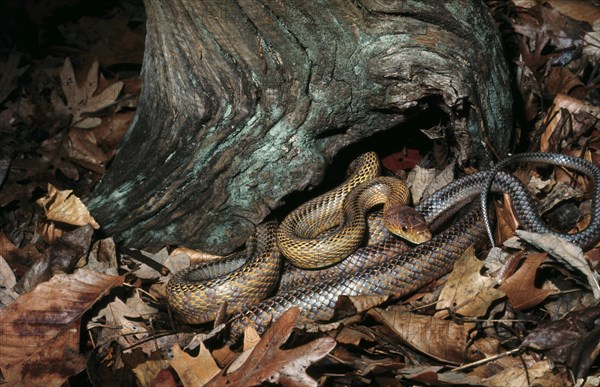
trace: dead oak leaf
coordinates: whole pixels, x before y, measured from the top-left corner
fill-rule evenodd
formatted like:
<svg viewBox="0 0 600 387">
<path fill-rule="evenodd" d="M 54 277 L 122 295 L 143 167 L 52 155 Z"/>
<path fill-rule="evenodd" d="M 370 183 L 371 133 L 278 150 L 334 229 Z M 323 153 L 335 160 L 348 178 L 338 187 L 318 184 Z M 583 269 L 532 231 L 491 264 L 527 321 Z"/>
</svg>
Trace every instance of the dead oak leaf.
<svg viewBox="0 0 600 387">
<path fill-rule="evenodd" d="M 22 295 L 13 303 L 0 311 L 0 336 L 2 340 L 0 355 L 0 368 L 9 385 L 32 385 L 61 386 L 69 376 L 76 374 L 85 368 L 86 358 L 79 353 L 80 343 L 80 326 L 82 316 L 95 302 L 108 293 L 110 289 L 122 285 L 124 277 L 110 276 L 86 270 L 80 270 L 70 275 L 61 274 L 37 286 L 31 291 Z"/>
<path fill-rule="evenodd" d="M 81 200 L 76 196 L 72 194 L 73 190 L 59 190 L 49 183 L 48 186 L 48 191 L 45 197 L 39 199 L 35 202 L 40 205 L 44 209 L 47 219 L 72 225 L 80 226 L 91 225 L 94 229 L 98 229 L 99 225 L 92 216 Z"/>
<path fill-rule="evenodd" d="M 51 94 L 51 100 L 54 105 L 57 112 L 64 115 L 72 115 L 72 126 L 83 128 L 93 128 L 97 126 L 102 122 L 100 118 L 94 117 L 86 117 L 86 115 L 96 112 L 113 104 L 120 93 L 124 83 L 120 81 L 109 86 L 97 95 L 94 95 L 98 90 L 99 66 L 98 60 L 94 62 L 88 71 L 86 79 L 80 87 L 78 84 L 76 78 L 70 59 L 66 58 L 60 73 L 61 85 L 62 90 L 67 100 L 66 105 L 61 99 L 55 91 Z"/>
<path fill-rule="evenodd" d="M 125 303 L 121 299 L 117 298 L 100 311 L 88 324 L 87 329 L 101 328 L 101 330 L 97 337 L 97 345 L 105 345 L 115 341 L 123 347 L 129 349 L 123 351 L 126 353 L 131 351 L 131 347 L 147 338 L 151 333 L 144 319 L 156 314 L 157 310 L 151 307 L 142 301 L 140 297 L 136 294 Z"/>
<path fill-rule="evenodd" d="M 540 289 L 535 286 L 535 281 L 537 269 L 546 258 L 548 253 L 531 253 L 525 260 L 522 265 L 513 275 L 508 278 L 501 284 L 500 289 L 505 292 L 512 306 L 518 310 L 524 310 L 532 307 L 540 303 L 549 296 L 557 293 L 556 289 Z"/>
<path fill-rule="evenodd" d="M 392 307 L 386 310 L 376 309 L 369 310 L 368 314 L 392 330 L 406 344 L 419 351 L 442 362 L 452 364 L 460 364 L 466 361 L 475 361 L 487 356 L 495 355 L 500 352 L 500 344 L 498 340 L 490 338 L 481 339 L 469 345 L 469 338 L 476 327 L 475 323 L 465 323 L 459 324 L 452 321 L 438 319 L 431 316 L 426 316 L 403 312 Z"/>
<path fill-rule="evenodd" d="M 494 288 L 497 281 L 493 278 L 481 275 L 480 272 L 485 263 L 477 259 L 474 253 L 474 248 L 471 246 L 464 252 L 455 264 L 453 269 L 441 293 L 437 304 L 436 309 L 440 310 L 445 309 L 436 314 L 436 318 L 442 318 L 448 315 L 447 309 L 451 309 L 462 315 L 470 317 L 476 317 L 484 315 L 488 308 L 493 301 L 506 295 L 502 291 Z"/>
<path fill-rule="evenodd" d="M 225 369 L 206 386 L 218 386 L 229 385 L 234 386 L 259 385 L 263 383 L 280 384 L 284 386 L 317 386 L 317 382 L 305 372 L 307 367 L 329 353 L 336 345 L 335 340 L 329 337 L 320 338 L 298 347 L 284 350 L 280 348 L 287 340 L 299 316 L 299 308 L 294 307 L 286 311 L 264 334 L 261 340 L 254 348 L 248 359 L 239 369 L 229 374 L 225 374 Z"/>
</svg>

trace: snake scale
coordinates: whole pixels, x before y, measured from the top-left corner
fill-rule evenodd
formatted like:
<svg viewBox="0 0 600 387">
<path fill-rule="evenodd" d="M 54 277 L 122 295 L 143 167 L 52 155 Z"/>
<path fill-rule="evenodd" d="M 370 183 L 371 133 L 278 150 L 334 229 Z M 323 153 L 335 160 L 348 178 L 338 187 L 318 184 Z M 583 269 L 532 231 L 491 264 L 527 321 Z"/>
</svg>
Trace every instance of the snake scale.
<svg viewBox="0 0 600 387">
<path fill-rule="evenodd" d="M 416 208 L 433 230 L 437 229 L 468 203 L 468 210 L 448 227 L 428 241 L 409 249 L 394 236 L 389 235 L 382 241 L 359 249 L 332 271 L 286 269 L 281 280 L 283 287 L 272 297 L 263 299 L 273 292 L 279 281 L 278 275 L 283 266 L 277 242 L 275 221 L 258 226 L 256 235 L 248 242 L 246 255 L 236 255 L 221 261 L 186 269 L 175 275 L 168 284 L 168 300 L 170 305 L 186 323 L 197 323 L 209 320 L 222 305 L 216 295 L 220 287 L 226 292 L 228 311 L 238 310 L 231 318 L 231 337 L 236 338 L 245 324 L 253 324 L 261 333 L 270 322 L 292 306 L 298 306 L 301 311 L 300 324 L 309 321 L 324 321 L 332 319 L 336 301 L 340 295 L 372 295 L 377 294 L 401 296 L 413 292 L 449 272 L 454 263 L 467 247 L 482 243 L 487 237 L 488 211 L 483 211 L 473 200 L 479 196 L 487 209 L 487 191 L 481 189 L 489 184 L 492 192 L 504 192 L 509 194 L 515 211 L 523 228 L 540 233 L 556 232 L 549 229 L 539 217 L 528 191 L 517 178 L 500 170 L 513 163 L 522 162 L 539 162 L 572 168 L 588 176 L 593 187 L 591 222 L 584 230 L 576 234 L 558 234 L 583 248 L 593 246 L 600 237 L 600 189 L 597 184 L 600 180 L 600 169 L 585 160 L 557 154 L 529 153 L 511 156 L 489 170 L 472 174 L 456 180 L 422 201 Z M 198 296 L 197 289 L 204 284 L 209 287 L 202 297 Z M 209 311 L 198 308 L 213 304 Z"/>
</svg>

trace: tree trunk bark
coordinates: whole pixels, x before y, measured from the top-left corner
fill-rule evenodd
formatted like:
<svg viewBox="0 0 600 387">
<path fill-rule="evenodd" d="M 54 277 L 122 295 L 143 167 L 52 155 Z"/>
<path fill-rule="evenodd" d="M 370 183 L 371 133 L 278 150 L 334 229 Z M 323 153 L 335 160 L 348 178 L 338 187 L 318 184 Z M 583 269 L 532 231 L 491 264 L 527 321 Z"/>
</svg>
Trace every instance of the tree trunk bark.
<svg viewBox="0 0 600 387">
<path fill-rule="evenodd" d="M 459 162 L 488 160 L 482 141 L 484 135 L 500 154 L 507 150 L 512 122 L 508 74 L 498 37 L 482 0 L 359 1 L 249 0 L 195 1 L 187 0 L 145 0 L 148 20 L 141 99 L 135 119 L 120 150 L 87 204 L 107 232 L 128 245 L 147 248 L 167 243 L 191 246 L 213 253 L 226 253 L 240 246 L 253 231 L 291 192 L 317 186 L 321 181 L 325 170 L 339 150 L 381 131 L 393 131 L 399 138 L 412 129 L 402 124 L 419 115 L 436 110 L 451 129 L 446 135 Z"/>
</svg>

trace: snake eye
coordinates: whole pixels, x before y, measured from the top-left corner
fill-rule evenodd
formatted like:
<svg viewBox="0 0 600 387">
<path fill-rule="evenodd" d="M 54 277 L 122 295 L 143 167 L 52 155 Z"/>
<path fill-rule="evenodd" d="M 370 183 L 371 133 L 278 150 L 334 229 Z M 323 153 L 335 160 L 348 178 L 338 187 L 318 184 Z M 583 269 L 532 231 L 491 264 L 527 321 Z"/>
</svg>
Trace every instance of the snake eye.
<svg viewBox="0 0 600 387">
<path fill-rule="evenodd" d="M 407 232 L 408 231 L 408 227 L 406 226 L 402 226 L 402 230 L 403 232 Z"/>
</svg>

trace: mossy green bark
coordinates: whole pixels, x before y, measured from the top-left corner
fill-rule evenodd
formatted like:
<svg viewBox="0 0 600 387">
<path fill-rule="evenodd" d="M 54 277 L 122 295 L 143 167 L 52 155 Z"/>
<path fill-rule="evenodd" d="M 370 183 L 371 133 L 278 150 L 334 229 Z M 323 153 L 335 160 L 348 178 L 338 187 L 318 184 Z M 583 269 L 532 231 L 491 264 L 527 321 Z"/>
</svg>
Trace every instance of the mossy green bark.
<svg viewBox="0 0 600 387">
<path fill-rule="evenodd" d="M 445 113 L 452 130 L 448 135 L 459 162 L 487 160 L 487 153 L 480 143 L 484 132 L 498 151 L 507 151 L 511 122 L 511 99 L 507 71 L 493 23 L 482 0 L 416 1 L 232 1 L 145 0 L 148 17 L 142 93 L 137 117 L 112 165 L 87 204 L 108 234 L 129 245 L 146 248 L 167 243 L 195 247 L 214 253 L 226 253 L 240 246 L 253 231 L 289 193 L 317 185 L 330 161 L 340 150 L 381 130 L 403 131 L 402 123 L 434 105 Z"/>
</svg>

